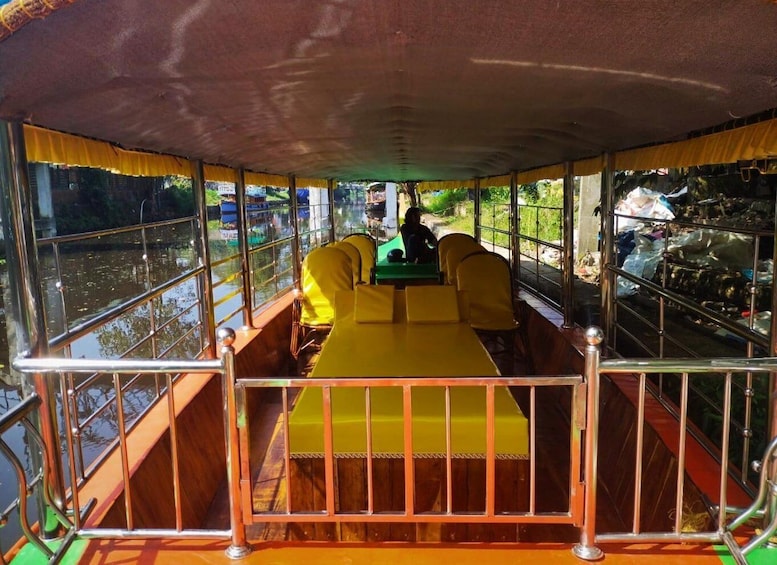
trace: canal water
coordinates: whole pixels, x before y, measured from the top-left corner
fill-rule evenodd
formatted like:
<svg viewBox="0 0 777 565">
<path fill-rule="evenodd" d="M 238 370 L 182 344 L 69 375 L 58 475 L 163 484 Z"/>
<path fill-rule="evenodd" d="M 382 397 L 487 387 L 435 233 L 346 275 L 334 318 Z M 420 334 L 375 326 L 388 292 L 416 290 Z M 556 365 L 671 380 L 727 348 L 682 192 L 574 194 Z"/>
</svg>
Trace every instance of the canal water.
<svg viewBox="0 0 777 565">
<path fill-rule="evenodd" d="M 110 308 L 144 291 L 146 284 L 141 251 L 137 245 L 118 245 L 113 249 L 103 240 L 98 251 L 83 246 L 60 254 L 60 277 L 57 276 L 53 255 L 45 250 L 38 251 L 43 268 L 42 281 L 50 337 L 59 333 L 67 326 L 72 327 L 79 319 Z M 80 339 L 72 345 L 72 357 L 116 357 L 128 348 L 126 324 L 141 323 L 146 320 L 135 320 L 107 327 L 104 331 Z M 155 284 L 188 270 L 194 258 L 192 248 L 179 243 L 166 246 L 156 244 L 148 253 L 153 263 Z M 0 416 L 19 403 L 21 397 L 20 384 L 10 372 L 5 310 L 0 310 Z M 349 233 L 380 228 L 379 223 L 366 217 L 363 202 L 335 204 L 335 222 L 338 240 Z M 107 418 L 91 428 L 90 433 L 84 435 L 84 461 L 92 461 L 116 435 L 115 419 Z M 209 249 L 213 263 L 237 253 L 237 247 L 229 234 L 219 229 L 222 225 L 217 220 L 209 222 Z M 15 472 L 5 457 L 0 456 L 0 512 L 4 511 L 18 496 Z M 16 426 L 2 436 L 21 461 L 29 462 L 30 449 L 21 426 Z M 153 384 L 129 389 L 125 403 L 125 410 L 141 409 L 155 395 Z M 15 510 L 5 526 L 0 527 L 0 555 L 21 535 Z M 83 397 L 87 405 L 103 402 L 113 392 L 109 382 L 95 384 Z M 288 214 L 277 213 L 273 215 L 271 240 L 286 237 L 291 233 Z M 67 291 L 67 305 L 63 306 L 57 284 L 60 278 Z M 7 274 L 4 263 L 0 268 L 0 284 L 7 289 Z M 221 307 L 227 309 L 239 308 L 239 296 Z M 300 231 L 308 231 L 307 220 L 301 216 Z M 37 520 L 33 503 L 29 518 Z M 178 296 L 184 308 L 189 298 Z M 221 288 L 220 293 L 229 292 L 230 288 Z M 381 233 L 386 238 L 393 233 Z M 94 260 L 99 252 L 99 262 Z"/>
</svg>

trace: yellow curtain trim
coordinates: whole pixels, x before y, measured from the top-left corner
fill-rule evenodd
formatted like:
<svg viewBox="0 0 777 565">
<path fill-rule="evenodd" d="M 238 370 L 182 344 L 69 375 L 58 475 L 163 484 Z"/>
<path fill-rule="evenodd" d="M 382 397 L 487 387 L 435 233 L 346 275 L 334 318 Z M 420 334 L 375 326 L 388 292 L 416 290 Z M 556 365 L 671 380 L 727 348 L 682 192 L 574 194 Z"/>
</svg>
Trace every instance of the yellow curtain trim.
<svg viewBox="0 0 777 565">
<path fill-rule="evenodd" d="M 567 168 L 563 163 L 530 170 L 518 173 L 517 178 L 517 184 L 527 184 L 547 179 L 555 179 L 563 177 Z"/>
<path fill-rule="evenodd" d="M 573 162 L 573 171 L 576 176 L 587 176 L 599 173 L 604 169 L 604 156 L 602 155 L 596 157 Z"/>
<path fill-rule="evenodd" d="M 473 189 L 475 185 L 473 178 L 466 180 L 433 181 L 424 181 L 417 184 L 416 190 L 422 192 L 426 192 L 440 190 L 460 189 L 461 188 Z"/>
<path fill-rule="evenodd" d="M 739 160 L 750 160 L 777 155 L 777 118 L 747 126 L 687 140 L 616 153 L 615 158 L 615 169 L 620 170 L 642 170 L 669 167 L 684 167 L 711 164 L 733 163 Z"/>
<path fill-rule="evenodd" d="M 139 152 L 121 149 L 108 143 L 44 129 L 26 124 L 24 130 L 27 157 L 28 161 L 75 166 L 99 168 L 115 173 L 133 176 L 158 176 L 171 175 L 190 176 L 189 161 L 172 156 Z"/>
<path fill-rule="evenodd" d="M 289 186 L 288 177 L 280 175 L 252 172 L 246 171 L 245 176 L 245 182 L 247 185 L 268 186 L 286 188 Z"/>
<path fill-rule="evenodd" d="M 236 170 L 225 166 L 205 164 L 204 167 L 204 176 L 206 180 L 213 181 L 218 181 L 232 183 L 236 182 Z"/>
<path fill-rule="evenodd" d="M 503 175 L 482 178 L 480 181 L 480 188 L 485 189 L 491 187 L 496 187 L 509 186 L 510 182 L 511 174 Z"/>
<path fill-rule="evenodd" d="M 328 181 L 325 179 L 310 178 L 298 177 L 296 180 L 296 186 L 299 188 L 319 188 L 324 189 L 328 188 Z"/>
</svg>

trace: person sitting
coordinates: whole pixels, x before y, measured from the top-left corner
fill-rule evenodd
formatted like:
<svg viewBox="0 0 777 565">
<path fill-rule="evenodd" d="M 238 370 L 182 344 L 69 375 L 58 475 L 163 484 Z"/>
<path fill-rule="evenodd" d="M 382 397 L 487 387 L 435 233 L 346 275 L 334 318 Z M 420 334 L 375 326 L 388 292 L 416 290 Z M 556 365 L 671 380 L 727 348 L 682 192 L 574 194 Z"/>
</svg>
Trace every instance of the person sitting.
<svg viewBox="0 0 777 565">
<path fill-rule="evenodd" d="M 405 250 L 406 261 L 409 263 L 432 263 L 436 262 L 436 252 L 437 240 L 429 228 L 421 223 L 421 216 L 420 209 L 416 207 L 411 207 L 406 211 L 404 224 L 399 228 L 401 233 Z"/>
</svg>

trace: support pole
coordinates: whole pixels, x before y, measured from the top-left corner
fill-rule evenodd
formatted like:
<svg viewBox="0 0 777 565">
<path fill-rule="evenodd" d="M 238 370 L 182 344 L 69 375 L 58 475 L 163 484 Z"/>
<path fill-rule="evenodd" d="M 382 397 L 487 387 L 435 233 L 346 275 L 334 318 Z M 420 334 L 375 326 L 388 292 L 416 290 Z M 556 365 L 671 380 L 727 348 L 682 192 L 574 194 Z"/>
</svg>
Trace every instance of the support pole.
<svg viewBox="0 0 777 565">
<path fill-rule="evenodd" d="M 600 236 L 600 281 L 601 303 L 601 321 L 608 346 L 613 347 L 613 320 L 615 295 L 614 276 L 608 267 L 615 264 L 615 251 L 614 210 L 615 201 L 613 188 L 614 162 L 613 154 L 604 154 L 605 164 L 601 177 Z"/>
<path fill-rule="evenodd" d="M 204 271 L 200 279 L 200 285 L 202 296 L 201 316 L 205 324 L 208 338 L 208 358 L 216 358 L 215 315 L 213 301 L 213 295 L 210 253 L 208 244 L 207 211 L 205 192 L 204 166 L 202 160 L 193 160 L 191 164 L 192 184 L 199 229 L 198 238 L 198 256 Z"/>
<path fill-rule="evenodd" d="M 223 384 L 223 391 L 227 478 L 229 497 L 231 543 L 224 553 L 231 559 L 240 559 L 251 553 L 252 549 L 247 540 L 246 530 L 241 509 L 240 470 L 240 455 L 237 419 L 235 352 L 232 346 L 235 340 L 235 332 L 230 328 L 221 328 L 218 332 L 218 339 L 221 359 L 224 365 Z"/>
<path fill-rule="evenodd" d="M 585 492 L 584 521 L 581 529 L 580 542 L 573 547 L 572 551 L 578 558 L 590 561 L 598 560 L 603 556 L 603 552 L 595 544 L 596 522 L 597 481 L 598 447 L 599 405 L 599 373 L 600 351 L 599 347 L 604 337 L 601 329 L 594 326 L 586 328 L 585 337 L 586 344 L 584 377 L 587 388 L 587 402 L 584 458 L 583 463 Z"/>
<path fill-rule="evenodd" d="M 251 286 L 251 276 L 248 233 L 250 228 L 246 203 L 245 171 L 242 167 L 236 170 L 236 180 L 235 187 L 237 212 L 237 223 L 239 250 L 241 259 L 242 287 L 243 305 L 243 319 L 244 327 L 249 328 L 253 328 L 253 310 Z"/>
<path fill-rule="evenodd" d="M 290 212 L 293 237 L 293 243 L 292 250 L 294 286 L 298 288 L 300 279 L 302 255 L 300 245 L 298 218 L 297 192 L 296 187 L 296 177 L 292 175 L 288 177 L 289 187 Z"/>
<path fill-rule="evenodd" d="M 33 204 L 29 179 L 23 125 L 19 122 L 0 122 L 0 197 L 2 201 L 2 222 L 5 236 L 9 290 L 5 296 L 11 300 L 6 306 L 8 328 L 14 328 L 16 343 L 16 354 L 32 357 L 46 357 L 49 351 L 34 225 Z M 22 377 L 23 395 L 27 396 L 34 391 L 43 401 L 35 417 L 35 424 L 44 440 L 47 475 L 44 482 L 53 502 L 64 510 L 65 492 L 63 470 L 61 459 L 55 388 L 45 374 L 35 373 Z M 48 512 L 43 495 L 38 500 L 43 537 L 48 538 L 57 536 L 58 524 L 55 520 L 48 520 Z"/>
<path fill-rule="evenodd" d="M 474 178 L 474 188 L 475 194 L 473 219 L 474 223 L 473 230 L 473 235 L 476 241 L 480 244 L 481 236 L 481 203 L 480 180 L 479 178 Z"/>
<path fill-rule="evenodd" d="M 335 211 L 334 200 L 334 189 L 335 181 L 332 179 L 328 179 L 327 182 L 328 211 L 329 212 L 330 236 L 329 240 L 331 244 L 336 241 Z"/>
<path fill-rule="evenodd" d="M 565 175 L 563 181 L 563 245 L 562 290 L 563 328 L 572 328 L 574 324 L 574 206 L 574 170 L 573 163 L 567 161 Z"/>
<path fill-rule="evenodd" d="M 517 173 L 513 170 L 510 175 L 510 229 L 511 261 L 514 280 L 518 280 L 519 276 L 520 255 L 518 234 L 519 230 L 518 190 L 517 177 Z"/>
</svg>

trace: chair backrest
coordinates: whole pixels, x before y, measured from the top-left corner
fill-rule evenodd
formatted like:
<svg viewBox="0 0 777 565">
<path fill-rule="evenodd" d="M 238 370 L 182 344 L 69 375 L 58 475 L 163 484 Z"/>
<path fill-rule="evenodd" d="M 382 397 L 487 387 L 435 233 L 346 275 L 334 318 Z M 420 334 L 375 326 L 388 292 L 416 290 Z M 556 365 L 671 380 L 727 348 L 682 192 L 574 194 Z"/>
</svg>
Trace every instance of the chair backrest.
<svg viewBox="0 0 777 565">
<path fill-rule="evenodd" d="M 369 282 L 372 270 L 376 262 L 377 247 L 375 241 L 370 235 L 361 233 L 356 233 L 347 235 L 343 240 L 357 248 L 361 257 L 361 278 L 362 282 Z"/>
<path fill-rule="evenodd" d="M 459 245 L 466 245 L 470 243 L 477 243 L 473 236 L 463 233 L 451 233 L 443 236 L 439 239 L 437 247 L 438 261 L 438 271 L 447 277 L 447 254 L 450 249 Z"/>
<path fill-rule="evenodd" d="M 301 301 L 300 324 L 308 326 L 331 325 L 334 319 L 334 313 L 335 295 L 337 291 L 353 289 L 353 273 L 350 259 L 346 253 L 334 247 L 328 246 L 315 249 L 308 253 L 302 262 L 301 283 L 302 294 Z"/>
<path fill-rule="evenodd" d="M 484 251 L 467 254 L 457 266 L 457 289 L 467 293 L 469 302 L 469 315 L 470 325 L 476 329 L 497 331 L 514 329 L 516 325 L 514 312 L 512 276 L 509 263 L 501 255 Z"/>
<path fill-rule="evenodd" d="M 475 252 L 484 251 L 486 250 L 478 243 L 473 239 L 468 240 L 464 239 L 459 241 L 449 249 L 446 255 L 446 272 L 445 270 L 446 283 L 455 286 L 457 285 L 457 269 L 461 261 L 465 256 Z"/>
<path fill-rule="evenodd" d="M 368 281 L 363 281 L 361 277 L 362 276 L 361 269 L 361 255 L 358 249 L 350 243 L 345 241 L 330 243 L 329 247 L 338 249 L 344 252 L 348 255 L 351 262 L 353 277 L 353 284 L 356 285 L 362 282 L 370 282 Z"/>
</svg>

